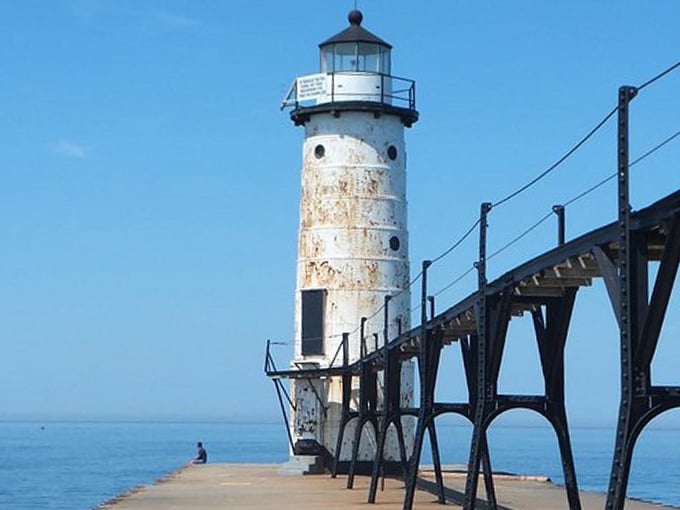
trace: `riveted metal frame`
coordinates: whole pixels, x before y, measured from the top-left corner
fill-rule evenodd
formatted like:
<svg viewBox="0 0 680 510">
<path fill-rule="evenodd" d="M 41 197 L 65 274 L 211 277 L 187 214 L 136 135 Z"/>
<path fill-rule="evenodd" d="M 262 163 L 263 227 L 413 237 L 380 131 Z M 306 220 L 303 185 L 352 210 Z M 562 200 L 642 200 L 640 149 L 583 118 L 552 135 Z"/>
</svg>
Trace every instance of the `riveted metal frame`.
<svg viewBox="0 0 680 510">
<path fill-rule="evenodd" d="M 680 406 L 680 386 L 652 385 L 651 366 L 680 262 L 680 189 L 636 213 L 630 210 L 628 172 L 628 105 L 637 92 L 632 86 L 620 88 L 619 123 L 618 220 L 567 242 L 564 238 L 564 225 L 559 226 L 558 246 L 518 266 L 489 283 L 486 278 L 486 233 L 489 204 L 482 204 L 477 291 L 447 309 L 427 319 L 427 269 L 424 265 L 421 325 L 390 340 L 384 332 L 384 345 L 368 353 L 362 328 L 361 358 L 350 364 L 343 359 L 343 366 L 280 370 L 275 367 L 268 346 L 264 372 L 275 382 L 281 408 L 285 409 L 283 378 L 312 379 L 341 376 L 343 383 L 343 430 L 352 419 L 357 419 L 347 486 L 353 487 L 362 429 L 370 422 L 379 441 L 373 465 L 369 501 L 374 502 L 383 463 L 382 450 L 390 424 L 397 428 L 402 464 L 406 465 L 402 420 L 403 415 L 417 415 L 414 450 L 407 467 L 404 509 L 411 509 L 425 432 L 429 433 L 435 462 L 436 490 L 440 502 L 447 498 L 440 475 L 435 417 L 451 411 L 470 418 L 474 425 L 464 507 L 472 510 L 477 503 L 478 476 L 482 464 L 489 508 L 497 508 L 485 433 L 498 414 L 517 408 L 531 409 L 547 418 L 557 435 L 570 510 L 580 508 L 564 398 L 564 350 L 578 288 L 589 285 L 592 278 L 603 278 L 620 330 L 621 392 L 617 433 L 606 510 L 619 510 L 623 508 L 635 443 L 644 427 L 659 414 Z M 538 346 L 545 390 L 543 395 L 500 395 L 497 386 L 510 319 L 522 313 L 530 313 Z M 434 395 L 442 350 L 453 342 L 460 344 L 468 390 L 468 403 L 435 402 Z M 400 369 L 405 359 L 417 358 L 421 392 L 418 409 L 400 408 Z M 660 262 L 650 297 L 648 286 L 649 264 L 652 260 Z M 350 409 L 351 386 L 359 379 L 357 411 Z M 383 374 L 382 408 L 378 408 L 378 374 Z M 385 325 L 388 321 L 388 306 L 385 307 Z"/>
<path fill-rule="evenodd" d="M 402 422 L 401 401 L 401 358 L 399 350 L 390 349 L 390 342 L 388 336 L 389 326 L 389 303 L 392 296 L 385 296 L 384 307 L 384 320 L 382 357 L 384 365 L 383 374 L 383 399 L 382 412 L 380 417 L 376 451 L 369 488 L 368 503 L 375 503 L 380 475 L 384 476 L 384 449 L 390 425 L 393 425 L 396 431 L 402 467 L 405 476 L 408 463 Z"/>
<path fill-rule="evenodd" d="M 336 446 L 334 453 L 334 459 L 331 474 L 334 479 L 337 475 L 340 458 L 345 430 L 351 420 L 358 417 L 358 412 L 351 410 L 352 373 L 347 370 L 344 370 L 341 378 L 342 390 L 341 413 L 341 417 Z M 349 364 L 349 333 L 344 333 L 342 338 L 343 366 L 346 369 Z"/>
<path fill-rule="evenodd" d="M 618 130 L 618 228 L 619 238 L 617 258 L 618 266 L 618 303 L 613 303 L 618 312 L 620 336 L 621 390 L 616 440 L 606 504 L 606 510 L 623 510 L 634 449 L 639 434 L 653 418 L 668 410 L 680 407 L 680 386 L 652 386 L 651 365 L 677 273 L 680 259 L 680 217 L 676 214 L 654 232 L 666 238 L 651 298 L 648 289 L 648 267 L 651 256 L 649 248 L 652 232 L 637 225 L 632 217 L 629 196 L 629 104 L 639 91 L 635 87 L 625 86 L 619 89 Z"/>
</svg>

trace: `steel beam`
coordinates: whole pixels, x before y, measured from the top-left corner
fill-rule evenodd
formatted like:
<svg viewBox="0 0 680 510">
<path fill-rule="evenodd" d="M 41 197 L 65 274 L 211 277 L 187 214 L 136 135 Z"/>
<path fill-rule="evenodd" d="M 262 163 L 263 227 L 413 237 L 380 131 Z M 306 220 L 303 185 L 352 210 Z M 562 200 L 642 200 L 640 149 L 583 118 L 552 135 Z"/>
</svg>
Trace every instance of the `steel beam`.
<svg viewBox="0 0 680 510">
<path fill-rule="evenodd" d="M 483 203 L 480 208 L 479 239 L 479 257 L 476 264 L 478 275 L 478 297 L 475 305 L 476 325 L 476 376 L 475 401 L 470 404 L 474 406 L 473 434 L 471 442 L 465 493 L 464 510 L 471 510 L 475 509 L 480 463 L 483 455 L 488 449 L 486 438 L 487 397 L 492 391 L 489 383 L 488 364 L 489 329 L 487 296 L 488 292 L 486 270 L 488 214 L 491 209 L 491 203 Z M 487 489 L 488 507 L 493 510 L 497 508 L 490 464 L 485 471 L 485 480 L 487 480 Z"/>
<path fill-rule="evenodd" d="M 438 500 L 440 504 L 445 504 L 445 497 L 438 442 L 434 419 L 434 395 L 441 351 L 443 347 L 441 329 L 434 335 L 427 325 L 427 306 L 428 302 L 427 287 L 427 271 L 432 262 L 427 260 L 422 263 L 421 294 L 421 328 L 419 350 L 417 360 L 418 364 L 420 401 L 413 449 L 405 482 L 406 488 L 403 506 L 403 510 L 411 510 L 415 494 L 417 478 L 425 432 L 429 435 L 438 493 Z M 433 314 L 434 298 L 431 302 Z"/>
<path fill-rule="evenodd" d="M 343 440 L 346 428 L 351 420 L 357 416 L 357 413 L 352 413 L 351 408 L 352 374 L 347 369 L 349 365 L 349 333 L 343 333 L 342 338 L 343 366 L 346 370 L 341 377 L 342 390 L 341 413 L 341 417 L 331 473 L 332 478 L 336 477 L 341 454 Z"/>
<path fill-rule="evenodd" d="M 352 489 L 354 485 L 358 457 L 363 429 L 367 424 L 371 424 L 376 439 L 378 435 L 377 408 L 377 375 L 372 369 L 370 363 L 364 361 L 360 361 L 361 365 L 359 389 L 359 401 L 358 420 L 356 425 L 351 459 L 348 471 L 347 488 Z"/>
<path fill-rule="evenodd" d="M 670 298 L 673 285 L 676 279 L 680 257 L 680 218 L 675 218 L 670 227 L 662 258 L 659 267 L 647 315 L 644 322 L 639 342 L 636 349 L 635 356 L 641 366 L 649 368 L 652 358 L 657 346 L 659 336 Z"/>
<path fill-rule="evenodd" d="M 629 104 L 637 93 L 637 88 L 624 86 L 619 89 L 618 104 L 618 169 L 617 173 L 618 187 L 618 271 L 619 292 L 618 313 L 620 337 L 621 396 L 615 449 L 606 504 L 606 510 L 621 510 L 624 504 L 634 440 L 631 429 L 633 408 L 633 363 L 632 356 L 633 346 L 631 316 L 632 311 L 631 295 L 632 287 L 631 283 L 630 218 L 629 179 Z"/>
<path fill-rule="evenodd" d="M 390 350 L 388 334 L 389 314 L 389 303 L 392 296 L 385 296 L 384 311 L 384 327 L 383 332 L 384 342 L 382 350 L 384 363 L 383 376 L 383 407 L 376 444 L 377 445 L 369 488 L 368 503 L 375 503 L 380 475 L 384 476 L 384 449 L 390 424 L 395 426 L 402 467 L 406 477 L 407 465 L 407 459 L 402 422 L 401 403 L 401 361 L 398 350 Z"/>
</svg>

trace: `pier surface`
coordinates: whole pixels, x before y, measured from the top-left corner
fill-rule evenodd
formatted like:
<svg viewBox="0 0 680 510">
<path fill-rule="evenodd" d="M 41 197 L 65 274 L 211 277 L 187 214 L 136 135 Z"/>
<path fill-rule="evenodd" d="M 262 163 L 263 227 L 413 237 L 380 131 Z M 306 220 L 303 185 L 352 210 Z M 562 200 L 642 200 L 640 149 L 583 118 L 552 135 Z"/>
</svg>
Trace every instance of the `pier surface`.
<svg viewBox="0 0 680 510">
<path fill-rule="evenodd" d="M 243 510 L 319 510 L 344 510 L 373 508 L 366 503 L 369 477 L 356 477 L 354 490 L 346 489 L 346 477 L 339 475 L 335 480 L 327 475 L 287 475 L 281 473 L 281 465 L 209 464 L 187 467 L 151 486 L 136 489 L 99 507 L 100 510 L 173 510 L 177 509 L 208 510 L 218 509 Z M 546 481 L 501 476 L 495 479 L 499 509 L 512 510 L 555 510 L 568 508 L 564 489 Z M 437 503 L 436 496 L 424 490 L 417 491 L 414 509 L 459 508 L 466 477 L 459 474 L 446 473 L 445 484 L 449 488 L 447 506 L 443 507 Z M 401 510 L 404 494 L 403 481 L 387 478 L 383 489 L 378 492 L 376 509 L 384 510 Z M 602 510 L 604 506 L 604 494 L 582 493 L 582 510 Z M 665 508 L 658 505 L 636 501 L 627 501 L 626 510 L 647 510 Z M 425 471 L 422 476 L 426 483 L 430 476 Z"/>
</svg>

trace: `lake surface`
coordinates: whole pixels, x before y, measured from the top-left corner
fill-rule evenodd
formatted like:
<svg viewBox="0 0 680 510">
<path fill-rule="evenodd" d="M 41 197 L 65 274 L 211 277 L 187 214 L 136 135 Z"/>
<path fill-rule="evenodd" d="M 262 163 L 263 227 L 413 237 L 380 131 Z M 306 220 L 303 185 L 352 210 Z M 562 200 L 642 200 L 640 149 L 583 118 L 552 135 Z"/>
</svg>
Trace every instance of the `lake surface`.
<svg viewBox="0 0 680 510">
<path fill-rule="evenodd" d="M 150 483 L 184 465 L 195 453 L 195 442 L 204 441 L 211 462 L 252 463 L 282 463 L 288 459 L 287 439 L 283 425 L 276 423 L 237 424 L 217 423 L 22 423 L 0 422 L 0 508 L 16 510 L 88 510 L 136 486 Z M 680 507 L 680 430 L 654 430 L 645 431 L 636 450 L 628 496 Z M 490 430 L 489 439 L 494 470 L 548 476 L 557 483 L 562 483 L 561 467 L 555 437 L 548 427 L 497 426 Z M 612 430 L 593 428 L 576 428 L 571 431 L 580 489 L 605 492 L 607 488 L 614 434 Z M 470 427 L 443 424 L 438 428 L 444 464 L 467 463 Z M 422 463 L 431 462 L 426 448 Z"/>
</svg>

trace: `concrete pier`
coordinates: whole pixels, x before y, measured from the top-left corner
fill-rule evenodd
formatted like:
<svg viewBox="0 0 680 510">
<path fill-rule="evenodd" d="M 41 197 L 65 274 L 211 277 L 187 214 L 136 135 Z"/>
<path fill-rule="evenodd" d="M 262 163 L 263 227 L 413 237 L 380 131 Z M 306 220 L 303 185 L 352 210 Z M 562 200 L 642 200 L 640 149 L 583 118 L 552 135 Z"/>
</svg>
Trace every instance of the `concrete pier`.
<svg viewBox="0 0 680 510">
<path fill-rule="evenodd" d="M 184 468 L 151 486 L 135 489 L 99 507 L 99 510 L 226 510 L 317 510 L 321 508 L 329 510 L 368 509 L 366 499 L 369 477 L 357 477 L 354 490 L 346 490 L 346 477 L 342 476 L 333 479 L 326 475 L 285 475 L 279 465 L 209 464 Z M 529 479 L 511 476 L 499 476 L 495 479 L 499 508 L 506 510 L 555 510 L 568 508 L 564 489 L 537 477 Z M 449 488 L 446 507 L 439 506 L 434 495 L 426 490 L 417 491 L 414 509 L 460 508 L 465 480 L 463 474 L 447 472 L 445 476 L 445 483 Z M 402 481 L 386 478 L 383 491 L 379 491 L 376 508 L 383 510 L 401 510 L 404 494 Z M 583 510 L 602 510 L 604 506 L 604 495 L 583 492 L 582 497 Z M 648 510 L 668 507 L 636 501 L 627 501 L 626 510 Z M 432 479 L 429 472 L 423 471 L 421 485 L 423 489 Z"/>
</svg>

